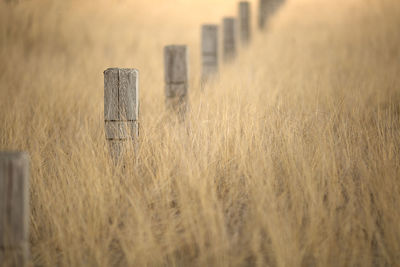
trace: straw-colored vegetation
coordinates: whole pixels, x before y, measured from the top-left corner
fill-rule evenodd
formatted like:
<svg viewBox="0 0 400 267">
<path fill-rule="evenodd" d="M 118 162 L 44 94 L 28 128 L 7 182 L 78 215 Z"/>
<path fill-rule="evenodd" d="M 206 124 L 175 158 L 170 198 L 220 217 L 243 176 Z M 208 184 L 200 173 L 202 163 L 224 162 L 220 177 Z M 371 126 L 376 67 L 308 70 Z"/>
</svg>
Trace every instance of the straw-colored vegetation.
<svg viewBox="0 0 400 267">
<path fill-rule="evenodd" d="M 222 67 L 220 79 L 201 92 L 199 84 L 200 62 L 199 53 L 200 23 L 219 22 L 224 14 L 236 14 L 236 0 L 77 1 L 21 0 L 13 5 L 0 0 L 0 150 L 26 150 L 31 156 L 31 195 L 30 238 L 32 262 L 36 266 L 375 266 L 400 266 L 400 3 L 395 0 L 289 0 L 275 16 L 266 32 L 255 31 L 251 47 L 240 51 L 240 55 L 232 65 Z M 125 169 L 115 168 L 110 160 L 104 134 L 103 107 L 103 70 L 109 67 L 134 67 L 140 69 L 141 111 L 140 147 L 137 165 L 131 152 L 125 160 Z M 185 126 L 169 120 L 164 105 L 163 78 L 163 46 L 171 43 L 188 44 L 190 51 L 190 94 L 191 112 Z"/>
</svg>

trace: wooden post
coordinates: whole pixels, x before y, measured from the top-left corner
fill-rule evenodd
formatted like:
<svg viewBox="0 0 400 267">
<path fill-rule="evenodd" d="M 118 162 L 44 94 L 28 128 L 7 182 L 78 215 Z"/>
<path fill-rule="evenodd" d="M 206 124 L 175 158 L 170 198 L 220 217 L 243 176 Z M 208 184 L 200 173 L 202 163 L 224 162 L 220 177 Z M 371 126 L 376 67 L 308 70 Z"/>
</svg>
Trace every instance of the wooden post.
<svg viewBox="0 0 400 267">
<path fill-rule="evenodd" d="M 264 29 L 266 25 L 268 14 L 268 3 L 272 0 L 259 0 L 259 27 L 260 29 Z"/>
<path fill-rule="evenodd" d="M 259 0 L 259 28 L 262 29 L 266 28 L 269 20 L 272 14 L 276 12 L 279 7 L 283 4 L 284 4 L 285 0 Z"/>
<path fill-rule="evenodd" d="M 106 138 L 109 144 L 110 152 L 116 164 L 123 154 L 126 148 L 127 141 L 132 141 L 136 147 L 137 140 L 139 133 L 138 125 L 139 109 L 139 72 L 135 69 L 128 69 L 110 68 L 104 71 L 104 113 Z"/>
<path fill-rule="evenodd" d="M 241 42 L 243 45 L 247 45 L 250 41 L 251 37 L 251 14 L 250 3 L 246 1 L 239 3 L 239 22 L 240 36 Z"/>
<path fill-rule="evenodd" d="M 236 56 L 236 38 L 236 22 L 235 18 L 229 17 L 223 19 L 223 58 L 224 62 L 229 62 L 233 60 Z"/>
<path fill-rule="evenodd" d="M 218 73 L 218 25 L 203 25 L 202 28 L 202 82 L 206 82 L 209 78 L 211 76 Z"/>
<path fill-rule="evenodd" d="M 171 45 L 164 48 L 165 81 L 165 86 L 166 104 L 167 108 L 177 112 L 181 121 L 184 120 L 185 115 L 188 107 L 188 65 L 187 61 L 188 53 L 186 45 Z"/>
<path fill-rule="evenodd" d="M 0 152 L 0 266 L 26 266 L 29 258 L 29 238 L 28 234 L 29 206 L 29 157 L 27 153 L 21 152 Z"/>
</svg>

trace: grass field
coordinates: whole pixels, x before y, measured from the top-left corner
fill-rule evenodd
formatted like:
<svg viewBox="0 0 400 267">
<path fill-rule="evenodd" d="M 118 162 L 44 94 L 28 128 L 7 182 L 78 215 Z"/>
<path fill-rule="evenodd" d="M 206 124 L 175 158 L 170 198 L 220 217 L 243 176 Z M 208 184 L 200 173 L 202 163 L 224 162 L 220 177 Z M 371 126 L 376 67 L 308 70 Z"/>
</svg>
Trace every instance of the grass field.
<svg viewBox="0 0 400 267">
<path fill-rule="evenodd" d="M 16 5 L 0 1 L 0 150 L 27 150 L 31 157 L 30 243 L 32 264 L 36 266 L 358 266 L 400 266 L 400 2 L 395 0 L 288 0 L 274 16 L 266 32 L 254 31 L 251 47 L 241 50 L 235 63 L 222 66 L 219 80 L 200 90 L 200 25 L 206 22 L 219 23 L 224 15 L 236 15 L 237 2 L 232 0 L 156 0 L 152 1 L 120 0 L 79 1 L 21 0 Z M 133 67 L 140 69 L 140 146 L 137 163 L 132 152 L 126 156 L 124 169 L 114 167 L 110 159 L 104 134 L 103 95 L 103 71 L 109 67 Z M 190 51 L 190 111 L 187 127 L 171 121 L 164 105 L 163 46 L 173 43 L 188 44 Z M 257 2 L 253 1 L 254 27 Z"/>
</svg>

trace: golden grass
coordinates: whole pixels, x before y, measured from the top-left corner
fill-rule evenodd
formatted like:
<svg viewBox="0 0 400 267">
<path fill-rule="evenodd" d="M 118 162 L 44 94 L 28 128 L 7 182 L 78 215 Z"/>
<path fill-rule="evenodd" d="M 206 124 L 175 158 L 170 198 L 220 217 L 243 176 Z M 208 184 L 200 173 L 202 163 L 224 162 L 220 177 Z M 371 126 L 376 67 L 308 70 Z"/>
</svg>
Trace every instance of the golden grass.
<svg viewBox="0 0 400 267">
<path fill-rule="evenodd" d="M 200 92 L 199 27 L 202 22 L 219 22 L 224 14 L 234 14 L 237 2 L 225 0 L 179 1 L 66 1 L 32 0 L 10 5 L 0 1 L 0 150 L 27 150 L 31 156 L 31 203 L 30 238 L 33 266 L 400 266 L 400 4 L 394 0 L 345 1 L 289 0 L 274 18 L 268 32 L 256 32 L 251 47 L 242 51 L 234 64 L 222 68 L 220 79 Z M 135 165 L 133 154 L 127 155 L 125 170 L 114 168 L 110 160 L 104 136 L 103 107 L 103 70 L 109 67 L 134 67 L 140 69 L 141 121 L 139 160 Z M 164 107 L 162 47 L 170 43 L 189 44 L 191 69 L 189 129 L 170 121 Z"/>
</svg>

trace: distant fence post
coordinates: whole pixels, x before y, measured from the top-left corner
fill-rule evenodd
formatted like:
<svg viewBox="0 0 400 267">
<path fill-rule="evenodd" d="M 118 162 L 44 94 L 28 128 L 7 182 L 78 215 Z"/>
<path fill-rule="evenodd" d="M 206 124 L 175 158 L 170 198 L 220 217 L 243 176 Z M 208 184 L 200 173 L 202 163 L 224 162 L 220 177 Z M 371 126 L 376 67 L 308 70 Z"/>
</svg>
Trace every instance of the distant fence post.
<svg viewBox="0 0 400 267">
<path fill-rule="evenodd" d="M 251 13 L 250 4 L 248 1 L 244 1 L 239 3 L 239 22 L 240 36 L 241 42 L 243 45 L 247 45 L 250 41 L 251 37 Z"/>
<path fill-rule="evenodd" d="M 29 259 L 29 238 L 28 234 L 29 218 L 29 157 L 27 153 L 21 152 L 0 152 L 0 266 L 26 266 Z"/>
<path fill-rule="evenodd" d="M 179 117 L 181 121 L 184 120 L 185 116 L 188 106 L 188 74 L 188 53 L 186 45 L 171 45 L 164 48 L 164 55 L 165 77 L 165 86 L 166 104 L 167 108 L 177 112 Z"/>
<path fill-rule="evenodd" d="M 132 141 L 135 146 L 136 146 L 139 133 L 138 125 L 139 107 L 139 72 L 135 69 L 130 69 L 110 68 L 104 71 L 104 113 L 106 138 L 108 142 L 111 154 L 115 162 L 117 163 L 124 152 L 127 141 Z"/>
<path fill-rule="evenodd" d="M 266 25 L 267 19 L 269 12 L 268 8 L 269 6 L 269 2 L 274 0 L 259 0 L 259 27 L 260 29 L 264 29 Z"/>
<path fill-rule="evenodd" d="M 268 21 L 273 14 L 278 10 L 280 6 L 284 4 L 286 0 L 259 0 L 259 28 L 262 29 L 266 28 L 267 26 Z"/>
<path fill-rule="evenodd" d="M 206 82 L 210 76 L 215 75 L 218 71 L 218 25 L 203 25 L 202 28 L 202 48 L 201 46 L 202 52 L 202 82 Z"/>
<path fill-rule="evenodd" d="M 227 17 L 223 19 L 223 58 L 224 62 L 229 62 L 233 60 L 236 56 L 237 51 L 236 42 L 237 38 L 236 37 L 237 32 L 236 27 L 236 19 L 231 17 Z"/>
</svg>

